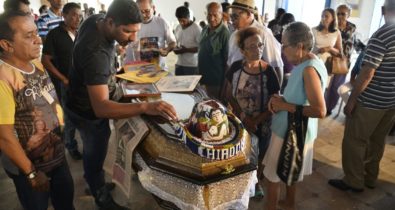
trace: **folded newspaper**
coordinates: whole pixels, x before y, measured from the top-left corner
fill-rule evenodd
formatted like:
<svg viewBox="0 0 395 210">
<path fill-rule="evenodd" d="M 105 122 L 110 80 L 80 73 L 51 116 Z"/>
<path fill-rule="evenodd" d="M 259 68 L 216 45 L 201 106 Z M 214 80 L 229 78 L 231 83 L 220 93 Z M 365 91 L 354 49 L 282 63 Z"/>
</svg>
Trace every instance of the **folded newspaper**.
<svg viewBox="0 0 395 210">
<path fill-rule="evenodd" d="M 133 152 L 137 146 L 149 133 L 149 129 L 142 118 L 138 116 L 130 118 L 118 120 L 114 120 L 113 127 L 114 128 L 113 133 L 115 133 L 110 140 L 109 145 L 109 149 L 106 160 L 105 166 L 105 170 L 111 174 L 112 174 L 112 181 L 117 184 L 125 195 L 129 198 L 130 194 L 131 182 L 131 177 L 133 173 L 132 167 L 132 156 Z"/>
</svg>

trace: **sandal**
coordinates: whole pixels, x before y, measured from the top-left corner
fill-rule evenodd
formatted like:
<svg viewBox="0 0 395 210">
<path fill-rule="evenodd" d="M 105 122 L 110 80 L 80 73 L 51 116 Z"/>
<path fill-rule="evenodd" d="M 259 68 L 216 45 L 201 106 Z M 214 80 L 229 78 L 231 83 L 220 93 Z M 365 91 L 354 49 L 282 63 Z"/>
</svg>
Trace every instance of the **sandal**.
<svg viewBox="0 0 395 210">
<path fill-rule="evenodd" d="M 255 191 L 254 198 L 263 198 L 264 196 L 264 191 L 262 187 L 258 182 L 255 187 Z"/>
</svg>

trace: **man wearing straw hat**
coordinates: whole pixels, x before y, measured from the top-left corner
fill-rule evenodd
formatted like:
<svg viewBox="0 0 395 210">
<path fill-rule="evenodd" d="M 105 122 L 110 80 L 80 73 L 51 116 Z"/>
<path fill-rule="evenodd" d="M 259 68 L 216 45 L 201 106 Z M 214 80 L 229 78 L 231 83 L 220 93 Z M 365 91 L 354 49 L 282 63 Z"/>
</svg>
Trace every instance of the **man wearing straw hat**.
<svg viewBox="0 0 395 210">
<path fill-rule="evenodd" d="M 276 40 L 271 31 L 271 30 L 266 27 L 254 19 L 254 14 L 258 13 L 256 5 L 254 0 L 235 0 L 230 7 L 231 9 L 232 7 L 231 18 L 234 25 L 237 30 L 233 32 L 230 38 L 229 45 L 229 54 L 227 63 L 229 68 L 233 62 L 240 60 L 243 58 L 239 48 L 236 43 L 236 32 L 245 28 L 250 27 L 254 27 L 258 28 L 263 31 L 263 35 L 262 39 L 264 44 L 263 55 L 263 59 L 268 62 L 271 66 L 275 67 L 280 83 L 282 82 L 282 78 L 283 72 L 282 73 L 283 63 L 281 57 L 281 44 Z"/>
</svg>

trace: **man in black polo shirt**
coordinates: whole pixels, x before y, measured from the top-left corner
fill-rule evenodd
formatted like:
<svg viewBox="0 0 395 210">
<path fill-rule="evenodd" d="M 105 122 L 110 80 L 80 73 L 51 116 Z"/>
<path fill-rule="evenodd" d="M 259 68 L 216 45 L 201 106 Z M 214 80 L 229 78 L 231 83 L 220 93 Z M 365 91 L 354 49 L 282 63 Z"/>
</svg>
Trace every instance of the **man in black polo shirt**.
<svg viewBox="0 0 395 210">
<path fill-rule="evenodd" d="M 58 96 L 60 96 L 60 101 L 63 108 L 66 93 L 66 89 L 69 84 L 68 74 L 71 67 L 71 59 L 74 41 L 81 18 L 81 9 L 79 5 L 75 3 L 67 3 L 63 8 L 62 12 L 64 20 L 59 26 L 48 33 L 43 49 L 42 62 L 44 66 L 49 72 Z M 66 148 L 68 149 L 69 153 L 73 159 L 80 160 L 82 156 L 78 149 L 77 141 L 74 139 L 75 135 L 75 127 L 65 114 L 65 120 L 64 137 Z"/>
<path fill-rule="evenodd" d="M 69 75 L 70 83 L 66 98 L 66 105 L 65 110 L 73 123 L 80 132 L 84 147 L 83 153 L 84 177 L 88 184 L 98 206 L 102 209 L 127 209 L 124 207 L 120 206 L 114 202 L 111 195 L 105 186 L 103 164 L 106 156 L 110 134 L 109 118 L 115 119 L 132 117 L 141 114 L 160 115 L 168 119 L 176 120 L 177 116 L 173 107 L 167 103 L 162 101 L 149 103 L 118 103 L 112 100 L 116 89 L 114 74 L 115 40 L 120 46 L 125 46 L 130 42 L 134 41 L 141 26 L 142 16 L 138 7 L 134 1 L 130 0 L 114 0 L 111 4 L 106 14 L 93 15 L 84 21 L 80 28 L 74 46 L 72 67 Z"/>
</svg>

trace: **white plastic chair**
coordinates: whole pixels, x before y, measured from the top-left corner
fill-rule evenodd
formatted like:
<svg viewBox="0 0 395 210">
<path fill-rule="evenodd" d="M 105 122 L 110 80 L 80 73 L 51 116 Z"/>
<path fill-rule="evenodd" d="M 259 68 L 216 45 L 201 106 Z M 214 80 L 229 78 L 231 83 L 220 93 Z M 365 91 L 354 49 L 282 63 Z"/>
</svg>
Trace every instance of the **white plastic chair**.
<svg viewBox="0 0 395 210">
<path fill-rule="evenodd" d="M 341 103 L 340 103 L 338 111 L 336 115 L 336 117 L 339 116 L 340 113 L 342 109 L 343 103 L 346 104 L 348 100 L 351 93 L 352 87 L 351 83 L 349 82 L 347 82 L 340 86 L 337 91 L 341 99 Z"/>
</svg>

